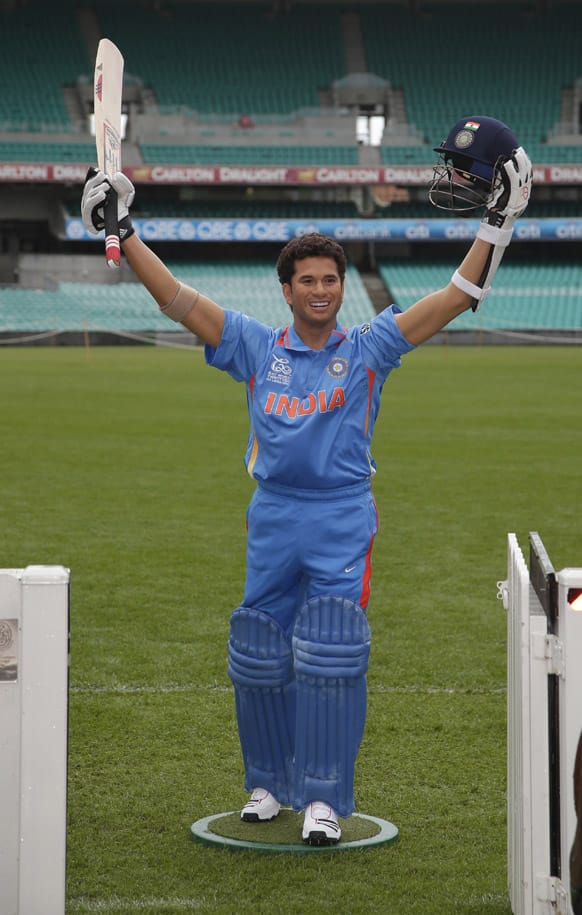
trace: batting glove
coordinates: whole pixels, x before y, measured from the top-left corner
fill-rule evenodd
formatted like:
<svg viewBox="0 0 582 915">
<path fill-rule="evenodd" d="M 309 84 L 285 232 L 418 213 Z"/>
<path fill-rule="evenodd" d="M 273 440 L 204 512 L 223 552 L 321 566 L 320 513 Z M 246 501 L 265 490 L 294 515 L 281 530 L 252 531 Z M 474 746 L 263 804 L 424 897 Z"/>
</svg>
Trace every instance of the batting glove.
<svg viewBox="0 0 582 915">
<path fill-rule="evenodd" d="M 519 217 L 525 210 L 529 201 L 533 176 L 532 164 L 524 149 L 520 147 L 514 151 L 513 156 L 501 165 L 500 170 L 501 184 L 495 189 L 487 203 L 487 209 L 504 216 Z"/>
<path fill-rule="evenodd" d="M 496 246 L 506 247 L 511 240 L 515 219 L 523 214 L 529 202 L 533 177 L 532 164 L 524 149 L 520 147 L 514 151 L 513 156 L 505 161 L 499 168 L 499 179 L 488 201 L 487 206 L 476 236 Z"/>
<path fill-rule="evenodd" d="M 135 189 L 132 183 L 123 173 L 119 172 L 109 178 L 102 172 L 91 166 L 88 172 L 83 192 L 81 204 L 81 213 L 84 226 L 90 234 L 96 235 L 105 228 L 104 213 L 104 203 L 113 191 L 117 197 L 117 213 L 119 228 L 120 240 L 124 241 L 135 232 L 129 214 L 129 208 L 133 202 L 135 195 Z"/>
</svg>

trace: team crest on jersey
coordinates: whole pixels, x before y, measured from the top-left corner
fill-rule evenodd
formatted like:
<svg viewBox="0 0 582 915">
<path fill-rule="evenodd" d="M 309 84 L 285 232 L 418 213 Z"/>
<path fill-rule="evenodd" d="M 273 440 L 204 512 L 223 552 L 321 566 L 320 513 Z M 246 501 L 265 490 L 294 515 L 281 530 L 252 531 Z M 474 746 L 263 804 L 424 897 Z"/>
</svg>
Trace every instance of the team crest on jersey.
<svg viewBox="0 0 582 915">
<path fill-rule="evenodd" d="M 363 335 L 367 333 L 371 330 L 371 325 L 368 321 L 360 327 L 360 332 L 359 330 L 360 335 Z"/>
<path fill-rule="evenodd" d="M 337 379 L 345 377 L 347 375 L 349 367 L 349 363 L 345 358 L 336 356 L 330 361 L 326 367 L 326 371 L 332 378 Z"/>
<path fill-rule="evenodd" d="M 275 383 L 287 385 L 290 382 L 292 373 L 292 368 L 287 358 L 283 358 L 273 354 L 273 358 L 270 369 L 267 375 L 267 380 Z"/>
</svg>

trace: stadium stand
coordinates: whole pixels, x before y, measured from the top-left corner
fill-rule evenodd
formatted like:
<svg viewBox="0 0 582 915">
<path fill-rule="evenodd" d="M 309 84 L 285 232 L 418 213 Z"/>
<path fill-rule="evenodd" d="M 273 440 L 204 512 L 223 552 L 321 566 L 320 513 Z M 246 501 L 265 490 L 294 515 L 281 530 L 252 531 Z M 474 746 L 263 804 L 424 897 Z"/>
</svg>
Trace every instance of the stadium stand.
<svg viewBox="0 0 582 915">
<path fill-rule="evenodd" d="M 155 89 L 157 104 L 165 111 L 184 106 L 206 114 L 286 114 L 301 108 L 319 106 L 318 87 L 326 87 L 346 72 L 338 8 L 316 3 L 292 8 L 284 15 L 274 15 L 272 8 L 242 3 L 225 6 L 211 3 L 182 4 L 156 9 L 155 5 L 141 10 L 139 30 L 132 10 L 117 3 L 100 2 L 94 5 L 102 32 L 122 46 L 134 72 Z"/>
<path fill-rule="evenodd" d="M 481 110 L 510 122 L 535 161 L 574 163 L 581 161 L 582 145 L 564 135 L 564 92 L 580 78 L 580 14 L 576 3 L 552 4 L 546 13 L 524 10 L 520 4 L 487 2 L 471 5 L 471 34 L 494 53 L 461 53 L 467 46 L 467 13 L 459 14 L 458 4 L 430 4 L 419 14 L 414 4 L 358 4 L 349 41 L 344 33 L 346 17 L 342 4 L 297 3 L 281 14 L 268 4 L 189 2 L 161 4 L 61 0 L 51 4 L 51 13 L 38 28 L 38 3 L 8 4 L 1 9 L 3 63 L 0 73 L 0 131 L 58 132 L 83 129 L 67 100 L 67 91 L 83 80 L 91 82 L 93 41 L 106 34 L 122 46 L 127 60 L 126 85 L 135 80 L 145 89 L 137 104 L 131 103 L 135 120 L 149 111 L 156 119 L 158 139 L 141 144 L 147 162 L 174 161 L 231 161 L 231 151 L 220 146 L 239 146 L 243 164 L 258 154 L 264 162 L 273 161 L 272 145 L 278 148 L 280 157 L 302 154 L 291 149 L 309 145 L 325 165 L 334 154 L 324 146 L 337 147 L 338 163 L 358 162 L 355 134 L 351 148 L 320 126 L 321 143 L 303 126 L 287 119 L 301 111 L 322 112 L 333 103 L 333 88 L 353 73 L 354 62 L 359 60 L 371 80 L 383 80 L 403 94 L 408 137 L 404 144 L 395 133 L 396 111 L 387 110 L 388 122 L 379 154 L 383 164 L 430 164 L 434 159 L 431 146 L 439 143 L 462 110 L 474 114 Z M 271 140 L 248 150 L 249 131 L 232 132 L 227 143 L 203 139 L 209 124 L 236 122 L 242 114 L 250 120 L 288 121 L 287 144 L 278 129 Z M 198 143 L 185 142 L 183 152 L 171 149 L 183 141 L 163 136 L 173 132 L 171 114 L 193 112 L 207 124 L 198 123 Z M 448 44 L 460 52 L 443 57 L 437 34 L 446 34 Z M 528 55 L 514 54 L 514 35 L 528 44 Z M 49 161 L 71 161 L 70 155 L 61 149 Z M 547 55 L 548 34 L 561 53 Z M 28 150 L 15 155 L 37 162 L 37 154 Z M 468 65 L 472 71 L 469 89 L 465 72 Z M 313 165 L 312 156 L 294 161 Z"/>
<path fill-rule="evenodd" d="M 0 140 L 0 161 L 15 162 L 21 161 L 26 162 L 75 163 L 83 162 L 92 163 L 95 157 L 95 151 L 94 142 L 74 142 L 68 141 L 51 142 L 32 140 L 13 142 L 5 142 Z"/>
<path fill-rule="evenodd" d="M 83 165 L 94 161 L 93 139 L 88 134 L 94 48 L 103 34 L 120 43 L 126 57 L 125 105 L 129 114 L 129 132 L 124 149 L 124 165 L 171 166 L 431 166 L 436 162 L 433 149 L 446 134 L 460 112 L 485 112 L 510 122 L 536 164 L 582 167 L 582 18 L 578 2 L 197 2 L 197 0 L 0 0 L 0 167 L 9 166 L 0 184 L 0 333 L 104 328 L 150 333 L 175 330 L 135 282 L 112 282 L 96 269 L 89 280 L 72 282 L 66 269 L 57 282 L 29 269 L 23 282 L 22 252 L 39 250 L 73 258 L 98 246 L 66 237 L 66 218 L 78 219 L 80 177 L 59 185 L 10 184 L 12 163 L 62 163 Z M 418 221 L 448 216 L 426 203 L 426 185 L 396 181 L 387 188 L 354 185 L 256 188 L 252 184 L 219 188 L 139 185 L 135 210 L 136 217 L 197 219 L 400 219 Z M 463 315 L 450 328 L 581 329 L 582 274 L 544 243 L 518 245 L 530 263 L 509 263 L 478 315 Z M 449 244 L 345 243 L 350 261 L 342 319 L 346 324 L 364 322 L 390 299 L 386 286 L 402 308 L 449 278 L 455 256 Z M 170 250 L 178 275 L 190 279 L 227 307 L 239 307 L 272 324 L 287 323 L 289 316 L 273 271 L 275 245 L 224 242 L 204 250 L 201 264 L 188 266 L 179 242 Z M 578 220 L 582 217 L 582 180 L 535 187 L 527 217 Z M 377 110 L 372 98 L 388 117 L 379 147 L 356 141 L 355 112 Z M 563 237 L 573 249 L 582 232 L 574 222 Z M 528 54 L 516 53 L 516 35 Z M 241 261 L 237 244 L 247 244 Z"/>
<path fill-rule="evenodd" d="M 0 68 L 0 124 L 3 131 L 11 130 L 49 133 L 72 129 L 72 124 L 63 89 L 74 86 L 79 74 L 88 72 L 92 68 L 69 3 L 50 3 L 50 15 L 39 16 L 39 10 L 33 5 L 14 5 L 9 9 L 3 9 L 1 34 L 2 64 Z"/>
<path fill-rule="evenodd" d="M 299 145 L 291 146 L 221 146 L 150 144 L 141 143 L 140 148 L 145 163 L 216 165 L 299 165 L 303 166 L 326 165 L 357 165 L 359 160 L 356 146 L 315 145 L 303 146 Z"/>
<path fill-rule="evenodd" d="M 575 83 L 581 72 L 580 53 L 581 18 L 578 4 L 562 5 L 558 11 L 531 13 L 509 3 L 483 3 L 461 8 L 454 4 L 434 4 L 421 15 L 396 4 L 386 8 L 365 4 L 358 10 L 369 69 L 403 89 L 409 121 L 422 133 L 427 146 L 409 149 L 407 161 L 432 163 L 434 156 L 431 147 L 446 137 L 451 125 L 464 115 L 489 114 L 510 124 L 535 162 L 582 161 L 582 146 L 562 144 L 555 146 L 546 144 L 560 118 L 562 89 Z M 382 159 L 388 163 L 397 161 L 407 150 L 382 147 Z M 517 35 L 520 42 L 527 46 L 527 54 L 515 54 L 515 44 Z M 548 35 L 560 53 L 548 55 Z M 443 56 L 442 36 L 446 36 L 446 47 L 451 50 Z"/>
<path fill-rule="evenodd" d="M 137 283 L 121 283 L 113 286 L 77 283 L 59 283 L 54 290 L 38 289 L 0 289 L 0 330 L 28 334 L 36 332 L 55 331 L 117 331 L 121 330 L 150 331 L 165 329 L 164 320 L 156 305 Z"/>
<path fill-rule="evenodd" d="M 54 289 L 0 289 L 0 333 L 12 332 L 31 333 L 41 331 L 127 331 L 149 333 L 174 331 L 176 327 L 163 316 L 147 292 L 136 282 L 108 284 L 62 282 Z M 569 263 L 505 264 L 499 281 L 478 313 L 464 313 L 449 325 L 449 330 L 582 330 L 582 265 Z M 225 307 L 240 310 L 273 327 L 289 324 L 290 315 L 271 262 L 239 262 L 207 263 L 170 262 L 169 266 L 183 282 L 200 285 L 207 294 Z M 436 262 L 419 264 L 406 261 L 384 261 L 378 265 L 379 272 L 394 302 L 404 310 L 425 294 L 446 284 L 455 268 L 453 263 Z M 348 326 L 369 321 L 375 312 L 357 268 L 349 264 L 346 279 L 346 294 L 340 317 L 343 324 Z"/>
<path fill-rule="evenodd" d="M 528 330 L 582 330 L 582 266 L 577 263 L 550 263 L 505 263 L 496 283 L 479 311 L 464 313 L 449 324 L 450 331 L 487 329 Z M 433 262 L 423 263 L 396 261 L 384 261 L 379 266 L 379 272 L 398 306 L 405 309 L 426 294 L 445 285 L 457 266 L 453 263 Z"/>
<path fill-rule="evenodd" d="M 167 332 L 180 331 L 179 327 L 162 315 L 154 301 L 139 283 L 125 282 L 105 285 L 79 282 L 60 282 L 55 289 L 17 289 L 0 288 L 0 333 L 29 333 L 47 331 Z M 219 264 L 200 262 L 189 264 L 182 262 L 169 262 L 168 266 L 182 282 L 198 285 L 224 307 L 240 310 L 274 327 L 290 324 L 290 311 L 284 300 L 273 263 L 256 261 L 225 262 Z M 347 325 L 363 323 L 373 318 L 374 310 L 356 266 L 349 265 L 347 269 L 345 303 L 342 310 L 342 321 Z"/>
</svg>

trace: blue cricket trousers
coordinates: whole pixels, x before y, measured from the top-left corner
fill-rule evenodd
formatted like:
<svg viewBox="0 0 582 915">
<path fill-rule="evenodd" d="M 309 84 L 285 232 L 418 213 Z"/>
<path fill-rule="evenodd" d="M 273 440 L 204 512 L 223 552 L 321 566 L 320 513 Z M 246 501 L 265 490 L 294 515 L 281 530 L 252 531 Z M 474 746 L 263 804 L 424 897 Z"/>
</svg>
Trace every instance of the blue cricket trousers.
<svg viewBox="0 0 582 915">
<path fill-rule="evenodd" d="M 350 599 L 366 610 L 370 593 L 371 555 L 378 524 L 377 508 L 368 482 L 350 487 L 322 492 L 260 484 L 253 495 L 247 513 L 248 543 L 244 606 L 257 608 L 272 616 L 286 633 L 291 633 L 296 615 L 307 599 L 319 595 L 337 595 Z"/>
</svg>

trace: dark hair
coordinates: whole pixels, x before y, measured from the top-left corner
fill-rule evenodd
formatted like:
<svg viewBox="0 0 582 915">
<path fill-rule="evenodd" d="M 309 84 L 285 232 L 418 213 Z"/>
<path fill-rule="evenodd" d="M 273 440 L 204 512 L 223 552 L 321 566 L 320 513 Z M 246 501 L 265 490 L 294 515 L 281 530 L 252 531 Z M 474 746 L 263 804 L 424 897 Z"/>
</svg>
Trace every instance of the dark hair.
<svg viewBox="0 0 582 915">
<path fill-rule="evenodd" d="M 341 282 L 344 281 L 346 270 L 346 255 L 340 244 L 333 239 L 320 233 L 311 233 L 295 238 L 289 241 L 280 252 L 276 266 L 280 284 L 290 284 L 295 270 L 295 261 L 309 257 L 329 257 L 335 261 Z"/>
</svg>

